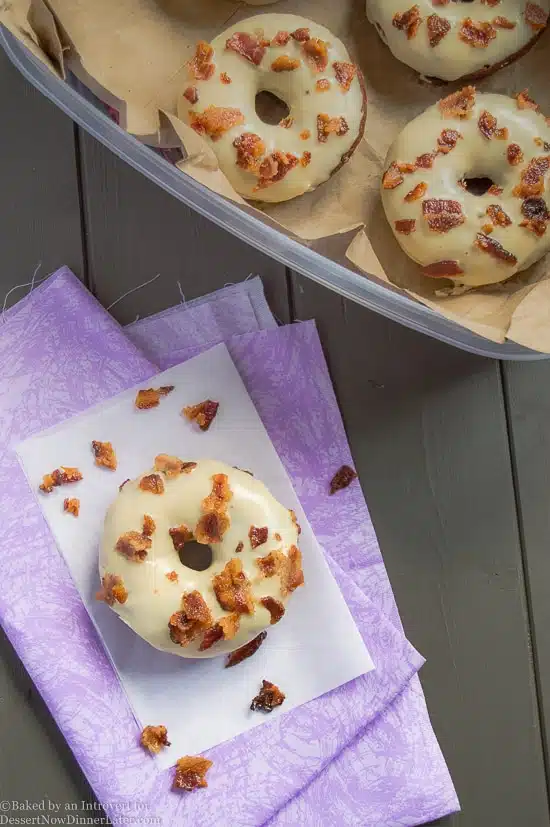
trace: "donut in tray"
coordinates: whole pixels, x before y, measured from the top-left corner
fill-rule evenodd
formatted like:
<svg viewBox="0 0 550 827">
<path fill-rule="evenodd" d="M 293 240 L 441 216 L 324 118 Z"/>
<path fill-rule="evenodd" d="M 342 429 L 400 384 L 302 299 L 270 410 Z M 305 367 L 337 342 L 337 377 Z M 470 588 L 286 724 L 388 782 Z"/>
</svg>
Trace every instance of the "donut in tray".
<svg viewBox="0 0 550 827">
<path fill-rule="evenodd" d="M 210 44 L 199 42 L 194 58 L 188 64 L 189 80 L 178 103 L 178 116 L 207 140 L 217 157 L 220 168 L 240 195 L 248 199 L 277 203 L 288 200 L 312 190 L 330 178 L 352 155 L 363 135 L 366 116 L 366 98 L 363 78 L 343 43 L 321 25 L 294 15 L 269 13 L 242 20 L 222 33 Z M 256 97 L 261 92 L 274 94 L 289 111 L 275 123 L 265 123 L 256 112 Z"/>
<path fill-rule="evenodd" d="M 109 605 L 128 626 L 157 649 L 187 658 L 211 657 L 235 650 L 281 619 L 290 596 L 304 581 L 298 544 L 300 529 L 294 514 L 279 503 L 262 483 L 247 472 L 213 460 L 186 462 L 168 455 L 158 455 L 154 468 L 134 480 L 125 483 L 106 514 L 99 564 L 102 587 L 97 597 Z M 197 571 L 184 564 L 180 558 L 187 544 L 192 542 L 211 547 L 212 561 L 205 570 Z"/>
<path fill-rule="evenodd" d="M 501 282 L 539 260 L 550 250 L 550 121 L 525 91 L 514 98 L 496 94 L 479 94 L 474 87 L 469 86 L 446 97 L 407 125 L 390 148 L 385 163 L 381 189 L 385 213 L 396 238 L 407 255 L 421 266 L 425 276 L 449 278 L 458 284 L 477 286 Z"/>
<path fill-rule="evenodd" d="M 525 54 L 530 49 L 547 25 L 550 9 L 550 0 L 540 0 L 536 3 L 519 0 L 473 0 L 467 3 L 454 0 L 421 0 L 413 5 L 407 0 L 366 0 L 367 15 L 395 57 L 428 79 L 448 82 L 459 80 L 464 81 L 478 79 L 499 69 Z"/>
</svg>

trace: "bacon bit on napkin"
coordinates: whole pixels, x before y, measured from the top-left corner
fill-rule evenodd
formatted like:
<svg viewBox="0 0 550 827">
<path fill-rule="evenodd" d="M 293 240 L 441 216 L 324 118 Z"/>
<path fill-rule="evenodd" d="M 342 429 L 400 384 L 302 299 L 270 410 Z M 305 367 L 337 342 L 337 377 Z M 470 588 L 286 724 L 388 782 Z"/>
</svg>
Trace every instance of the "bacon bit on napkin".
<svg viewBox="0 0 550 827">
<path fill-rule="evenodd" d="M 347 488 L 353 480 L 357 478 L 357 474 L 354 469 L 347 465 L 343 465 L 334 475 L 330 483 L 330 495 L 332 495 L 338 491 Z"/>
<path fill-rule="evenodd" d="M 261 689 L 258 695 L 252 700 L 250 708 L 253 711 L 260 711 L 268 713 L 272 712 L 274 708 L 281 706 L 285 699 L 285 696 L 277 686 L 269 681 L 263 680 Z"/>
<path fill-rule="evenodd" d="M 65 498 L 63 508 L 64 506 L 64 511 L 69 513 L 77 517 L 79 516 L 80 506 L 80 500 L 77 498 Z"/>
<path fill-rule="evenodd" d="M 192 791 L 199 788 L 204 788 L 208 786 L 205 777 L 213 762 L 203 757 L 186 756 L 179 759 L 176 764 L 172 789 L 180 789 L 186 791 Z"/>
<path fill-rule="evenodd" d="M 60 468 L 55 470 L 49 474 L 44 475 L 42 484 L 38 487 L 45 493 L 51 493 L 54 487 L 58 487 L 64 485 L 80 481 L 84 478 L 78 468 L 60 466 Z"/>
<path fill-rule="evenodd" d="M 218 413 L 219 403 L 208 399 L 200 403 L 190 406 L 185 407 L 182 412 L 187 419 L 196 423 L 202 431 L 207 431 Z"/>
<path fill-rule="evenodd" d="M 166 396 L 174 390 L 174 386 L 165 386 L 157 389 L 152 388 L 139 390 L 135 402 L 135 407 L 141 410 L 147 410 L 158 406 L 160 402 L 161 397 Z"/>
<path fill-rule="evenodd" d="M 140 744 L 152 754 L 158 754 L 162 748 L 170 746 L 170 743 L 167 738 L 167 728 L 164 726 L 153 726 L 149 725 L 144 728 L 140 737 Z"/>
<path fill-rule="evenodd" d="M 113 471 L 117 469 L 117 458 L 111 442 L 102 442 L 94 440 L 92 442 L 92 447 L 95 458 L 95 464 L 98 466 L 107 468 Z"/>
<path fill-rule="evenodd" d="M 225 664 L 225 668 L 230 668 L 237 665 L 255 654 L 263 643 L 267 636 L 267 632 L 264 630 L 254 639 L 233 652 L 229 654 Z"/>
</svg>

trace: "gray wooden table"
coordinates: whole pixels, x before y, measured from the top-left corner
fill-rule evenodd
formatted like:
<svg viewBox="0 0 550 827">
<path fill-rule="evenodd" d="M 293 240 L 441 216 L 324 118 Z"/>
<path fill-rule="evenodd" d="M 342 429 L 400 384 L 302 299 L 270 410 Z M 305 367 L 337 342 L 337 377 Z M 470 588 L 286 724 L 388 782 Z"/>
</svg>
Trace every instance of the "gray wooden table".
<svg viewBox="0 0 550 827">
<path fill-rule="evenodd" d="M 0 52 L 0 214 L 0 298 L 14 285 L 28 282 L 40 261 L 42 274 L 67 263 L 106 306 L 130 288 L 160 272 L 162 277 L 149 289 L 132 294 L 114 309 L 123 323 L 178 302 L 178 279 L 188 299 L 254 273 L 261 274 L 273 310 L 281 321 L 316 317 L 361 479 L 407 633 L 428 661 L 421 674 L 433 722 L 464 806 L 462 814 L 445 822 L 453 827 L 549 827 L 548 747 L 550 720 L 550 363 L 502 364 L 463 353 L 394 324 L 289 271 L 205 221 L 118 160 L 27 85 Z M 0 799 L 93 802 L 92 793 L 44 705 L 6 639 L 0 639 Z M 193 250 L 193 259 L 183 264 L 181 250 Z M 9 304 L 25 291 L 12 292 Z"/>
</svg>

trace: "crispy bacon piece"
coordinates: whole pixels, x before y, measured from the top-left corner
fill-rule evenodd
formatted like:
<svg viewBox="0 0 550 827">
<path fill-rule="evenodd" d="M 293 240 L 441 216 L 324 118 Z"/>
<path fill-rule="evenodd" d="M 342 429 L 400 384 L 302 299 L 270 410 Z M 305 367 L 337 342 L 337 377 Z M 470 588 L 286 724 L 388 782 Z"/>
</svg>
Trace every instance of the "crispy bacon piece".
<svg viewBox="0 0 550 827">
<path fill-rule="evenodd" d="M 492 23 L 494 27 L 510 30 L 516 28 L 516 22 L 512 21 L 507 18 L 503 16 L 498 16 L 493 19 Z"/>
<path fill-rule="evenodd" d="M 440 101 L 438 105 L 441 113 L 444 118 L 453 118 L 466 119 L 471 117 L 472 112 L 476 99 L 476 89 L 472 86 L 467 86 L 462 89 L 449 95 Z"/>
<path fill-rule="evenodd" d="M 497 119 L 492 114 L 485 110 L 480 115 L 478 122 L 478 126 L 481 133 L 489 140 L 493 138 L 500 140 L 507 140 L 509 132 L 507 128 L 497 128 Z"/>
<path fill-rule="evenodd" d="M 329 493 L 332 495 L 338 491 L 348 487 L 351 483 L 351 482 L 357 478 L 357 474 L 354 469 L 347 465 L 342 465 L 334 475 L 330 482 L 330 488 Z"/>
<path fill-rule="evenodd" d="M 80 509 L 80 500 L 77 498 L 65 498 L 63 507 L 65 512 L 69 513 L 76 517 L 80 516 L 79 515 Z"/>
<path fill-rule="evenodd" d="M 272 40 L 271 45 L 274 46 L 285 46 L 289 41 L 291 37 L 290 33 L 286 31 L 279 31 Z"/>
<path fill-rule="evenodd" d="M 519 145 L 515 143 L 513 143 L 508 146 L 507 151 L 507 159 L 509 164 L 515 166 L 521 164 L 524 160 L 524 154 Z"/>
<path fill-rule="evenodd" d="M 186 543 L 190 543 L 193 538 L 193 533 L 183 522 L 182 524 L 168 529 L 168 531 L 175 549 L 178 553 L 184 549 Z"/>
<path fill-rule="evenodd" d="M 167 728 L 164 726 L 153 726 L 149 725 L 144 728 L 140 737 L 140 744 L 152 754 L 158 754 L 162 748 L 170 746 L 170 743 L 167 738 Z"/>
<path fill-rule="evenodd" d="M 541 195 L 545 190 L 545 176 L 548 172 L 550 168 L 550 156 L 541 156 L 531 160 L 526 168 L 522 171 L 521 176 L 520 184 L 514 188 L 513 195 L 518 197 L 525 198 Z"/>
<path fill-rule="evenodd" d="M 432 169 L 435 157 L 435 153 L 426 153 L 416 158 L 415 168 Z"/>
<path fill-rule="evenodd" d="M 529 94 L 527 89 L 526 89 L 516 95 L 516 100 L 517 106 L 520 110 L 529 109 L 539 111 L 540 107 Z"/>
<path fill-rule="evenodd" d="M 233 144 L 237 151 L 237 165 L 244 170 L 257 173 L 262 158 L 265 154 L 266 150 L 265 144 L 261 138 L 257 134 L 249 132 L 245 132 L 234 140 Z"/>
<path fill-rule="evenodd" d="M 179 582 L 179 577 L 176 571 L 172 569 L 172 571 L 166 573 L 165 575 L 167 579 L 171 582 Z"/>
<path fill-rule="evenodd" d="M 142 533 L 135 531 L 129 531 L 120 536 L 115 546 L 115 550 L 128 560 L 134 562 L 142 562 L 146 559 L 148 552 L 151 548 L 152 542 L 150 538 Z"/>
<path fill-rule="evenodd" d="M 413 202 L 423 197 L 428 189 L 428 185 L 424 182 L 421 182 L 415 186 L 403 199 L 407 202 Z"/>
<path fill-rule="evenodd" d="M 191 127 L 199 134 L 209 136 L 213 142 L 218 140 L 228 131 L 236 126 L 242 125 L 245 121 L 243 113 L 239 109 L 230 107 L 218 107 L 211 105 L 201 113 L 190 110 L 189 113 Z"/>
<path fill-rule="evenodd" d="M 283 128 L 290 128 L 294 122 L 294 118 L 291 116 L 287 116 L 279 122 L 279 126 Z"/>
<path fill-rule="evenodd" d="M 180 789 L 189 792 L 199 788 L 204 788 L 208 786 L 207 782 L 205 777 L 213 762 L 203 757 L 186 756 L 179 759 L 176 764 L 174 779 L 172 785 L 173 789 Z"/>
<path fill-rule="evenodd" d="M 544 199 L 540 198 L 526 198 L 522 204 L 521 211 L 526 220 L 521 222 L 520 226 L 525 228 L 541 237 L 545 234 L 550 220 L 550 212 Z"/>
<path fill-rule="evenodd" d="M 307 151 L 304 151 L 300 159 L 300 165 L 305 168 L 306 167 L 311 163 L 311 159 L 312 157 L 311 152 Z"/>
<path fill-rule="evenodd" d="M 444 129 L 438 138 L 437 142 L 438 146 L 437 151 L 441 154 L 447 154 L 455 148 L 459 140 L 463 137 L 457 130 L 449 129 Z"/>
<path fill-rule="evenodd" d="M 242 552 L 244 547 L 244 544 L 241 540 L 237 545 L 235 549 L 235 553 L 240 553 Z"/>
<path fill-rule="evenodd" d="M 301 562 L 302 560 L 301 553 L 296 546 L 291 546 L 288 556 L 280 551 L 274 551 L 262 558 L 256 558 L 256 562 L 263 577 L 268 578 L 277 575 L 280 577 L 281 587 L 281 592 L 284 597 L 297 588 L 304 584 L 304 579 Z"/>
<path fill-rule="evenodd" d="M 461 274 L 464 272 L 457 261 L 453 260 L 442 260 L 422 267 L 422 271 L 424 275 L 437 278 L 442 277 L 453 278 Z"/>
<path fill-rule="evenodd" d="M 213 49 L 207 42 L 200 40 L 196 47 L 195 56 L 187 64 L 191 76 L 198 80 L 208 80 L 213 74 L 215 70 L 215 66 L 211 61 L 213 54 Z"/>
<path fill-rule="evenodd" d="M 227 510 L 227 505 L 234 496 L 229 485 L 228 476 L 222 473 L 212 475 L 212 490 L 210 495 L 202 500 L 201 506 L 202 512 L 217 512 L 222 513 Z"/>
<path fill-rule="evenodd" d="M 259 179 L 255 190 L 261 190 L 283 179 L 299 162 L 298 158 L 292 154 L 282 152 L 277 150 L 267 156 L 261 164 L 259 170 Z"/>
<path fill-rule="evenodd" d="M 400 233 L 405 235 L 409 235 L 416 230 L 416 219 L 402 219 L 395 221 L 395 227 L 396 231 Z"/>
<path fill-rule="evenodd" d="M 203 432 L 208 430 L 217 414 L 219 407 L 219 403 L 208 399 L 200 403 L 190 406 L 185 407 L 182 412 L 188 420 L 196 423 Z"/>
<path fill-rule="evenodd" d="M 410 9 L 404 12 L 395 14 L 392 21 L 394 27 L 402 31 L 405 31 L 409 40 L 415 37 L 422 21 L 420 14 L 420 10 L 418 5 L 413 5 Z"/>
<path fill-rule="evenodd" d="M 267 637 L 267 631 L 262 631 L 256 638 L 229 654 L 228 658 L 226 659 L 225 668 L 230 668 L 239 664 L 254 655 Z"/>
<path fill-rule="evenodd" d="M 298 42 L 303 43 L 310 39 L 310 30 L 307 28 L 299 28 L 291 33 L 291 37 Z"/>
<path fill-rule="evenodd" d="M 462 23 L 461 29 L 459 31 L 459 38 L 474 48 L 487 48 L 490 42 L 497 36 L 497 31 L 490 22 L 475 22 L 470 18 L 466 18 Z"/>
<path fill-rule="evenodd" d="M 195 104 L 199 101 L 199 96 L 197 88 L 193 86 L 188 86 L 183 94 L 190 104 Z"/>
<path fill-rule="evenodd" d="M 249 536 L 250 541 L 252 549 L 254 549 L 267 542 L 268 536 L 269 531 L 267 526 L 259 528 L 252 525 L 250 528 L 248 536 Z"/>
<path fill-rule="evenodd" d="M 185 462 L 174 456 L 164 454 L 160 454 L 155 457 L 154 467 L 156 471 L 162 472 L 166 478 L 171 479 L 177 477 L 182 474 L 190 474 L 197 466 L 197 462 Z"/>
<path fill-rule="evenodd" d="M 78 468 L 61 466 L 60 468 L 55 470 L 49 474 L 43 475 L 43 480 L 39 488 L 45 493 L 51 493 L 55 487 L 73 483 L 80 481 L 84 478 Z"/>
<path fill-rule="evenodd" d="M 222 618 L 215 624 L 206 630 L 198 651 L 205 651 L 212 647 L 217 642 L 222 639 L 226 640 L 230 640 L 234 638 L 239 630 L 240 622 L 240 615 L 237 613 L 233 613 Z"/>
<path fill-rule="evenodd" d="M 159 406 L 161 397 L 166 396 L 174 390 L 174 386 L 166 386 L 156 389 L 151 388 L 139 390 L 135 400 L 135 407 L 141 410 L 150 409 Z"/>
<path fill-rule="evenodd" d="M 482 232 L 487 235 L 490 235 L 494 230 L 494 226 L 491 224 L 486 224 L 482 225 Z"/>
<path fill-rule="evenodd" d="M 475 243 L 476 246 L 481 250 L 488 253 L 495 258 L 502 261 L 507 264 L 513 266 L 517 263 L 517 259 L 513 254 L 508 251 L 495 239 L 482 233 L 477 233 Z"/>
<path fill-rule="evenodd" d="M 491 205 L 487 208 L 486 213 L 490 218 L 494 224 L 500 226 L 504 227 L 512 225 L 512 221 L 510 218 L 502 208 L 498 205 Z"/>
<path fill-rule="evenodd" d="M 339 85 L 344 92 L 348 92 L 357 73 L 357 69 L 355 65 L 349 62 L 335 61 L 332 65 L 334 70 L 336 79 Z"/>
<path fill-rule="evenodd" d="M 161 477 L 157 474 L 152 474 L 144 476 L 140 479 L 139 488 L 144 491 L 157 495 L 160 495 L 164 493 L 164 483 Z"/>
<path fill-rule="evenodd" d="M 156 528 L 156 523 L 150 515 L 145 514 L 143 518 L 142 533 L 145 537 L 151 537 L 154 532 L 155 532 Z"/>
<path fill-rule="evenodd" d="M 221 72 L 220 75 L 220 80 L 224 85 L 228 85 L 232 83 L 232 80 L 230 76 L 225 72 Z"/>
<path fill-rule="evenodd" d="M 422 208 L 424 217 L 427 221 L 430 229 L 435 232 L 442 233 L 448 232 L 464 223 L 465 217 L 462 212 L 462 208 L 459 202 L 447 199 L 428 199 L 423 202 Z"/>
<path fill-rule="evenodd" d="M 349 126 L 345 118 L 341 116 L 331 117 L 328 114 L 322 113 L 317 116 L 317 133 L 318 141 L 322 143 L 327 142 L 329 135 L 334 133 L 338 136 L 344 136 L 349 130 Z"/>
<path fill-rule="evenodd" d="M 282 571 L 287 564 L 286 557 L 282 551 L 273 551 L 264 557 L 258 558 L 255 561 L 260 570 L 262 577 L 269 578 L 274 576 Z"/>
<path fill-rule="evenodd" d="M 128 593 L 120 576 L 107 573 L 102 578 L 102 588 L 96 594 L 96 600 L 105 602 L 108 606 L 113 606 L 115 601 L 121 604 L 125 603 L 128 597 Z"/>
<path fill-rule="evenodd" d="M 298 522 L 297 517 L 294 511 L 295 510 L 290 509 L 289 512 L 293 525 L 296 527 L 298 535 L 302 534 L 301 533 L 301 527 L 299 523 Z"/>
<path fill-rule="evenodd" d="M 394 189 L 399 186 L 404 182 L 404 177 L 396 163 L 392 163 L 386 172 L 383 174 L 382 185 L 384 189 Z"/>
<path fill-rule="evenodd" d="M 427 18 L 427 22 L 429 41 L 431 47 L 434 48 L 441 42 L 451 29 L 451 23 L 446 19 L 436 14 L 432 14 Z"/>
<path fill-rule="evenodd" d="M 315 72 L 322 72 L 327 68 L 328 62 L 328 44 L 324 41 L 318 38 L 310 38 L 304 42 L 302 48 L 307 62 Z"/>
<path fill-rule="evenodd" d="M 331 86 L 330 81 L 327 79 L 319 79 L 316 83 L 316 91 L 320 92 L 324 92 L 329 90 Z"/>
<path fill-rule="evenodd" d="M 252 700 L 250 708 L 253 711 L 260 711 L 268 713 L 272 712 L 274 708 L 281 706 L 285 699 L 285 696 L 277 686 L 269 681 L 263 680 L 261 689 L 258 695 Z"/>
<path fill-rule="evenodd" d="M 213 577 L 213 588 L 221 608 L 229 612 L 236 612 L 242 614 L 254 614 L 254 604 L 251 592 L 251 584 L 243 570 L 242 562 L 236 558 L 231 558 L 221 572 Z"/>
<path fill-rule="evenodd" d="M 181 610 L 173 613 L 169 620 L 168 627 L 171 641 L 185 648 L 209 627 L 213 621 L 210 611 L 200 592 L 196 590 L 183 595 Z"/>
<path fill-rule="evenodd" d="M 285 612 L 285 608 L 281 602 L 272 597 L 265 597 L 260 599 L 260 604 L 271 614 L 271 625 L 276 624 L 281 619 Z"/>
<path fill-rule="evenodd" d="M 92 447 L 95 458 L 95 464 L 115 471 L 117 467 L 117 458 L 111 442 L 102 442 L 94 440 L 92 442 Z"/>
<path fill-rule="evenodd" d="M 226 514 L 215 512 L 211 512 L 203 515 L 199 520 L 195 528 L 195 538 L 198 543 L 208 545 L 221 542 L 225 533 L 229 527 L 230 523 L 230 519 Z"/>
<path fill-rule="evenodd" d="M 548 13 L 536 3 L 528 2 L 525 9 L 525 22 L 532 27 L 534 31 L 542 31 L 546 26 L 548 22 Z"/>
<path fill-rule="evenodd" d="M 271 63 L 271 70 L 277 73 L 293 71 L 299 68 L 301 64 L 300 60 L 296 58 L 292 58 L 287 55 L 280 55 Z"/>
<path fill-rule="evenodd" d="M 503 188 L 497 185 L 493 184 L 488 190 L 488 194 L 493 196 L 498 197 L 503 194 Z"/>
<path fill-rule="evenodd" d="M 266 49 L 261 40 L 246 32 L 236 32 L 226 41 L 226 49 L 234 51 L 256 66 L 259 66 L 265 54 Z"/>
</svg>

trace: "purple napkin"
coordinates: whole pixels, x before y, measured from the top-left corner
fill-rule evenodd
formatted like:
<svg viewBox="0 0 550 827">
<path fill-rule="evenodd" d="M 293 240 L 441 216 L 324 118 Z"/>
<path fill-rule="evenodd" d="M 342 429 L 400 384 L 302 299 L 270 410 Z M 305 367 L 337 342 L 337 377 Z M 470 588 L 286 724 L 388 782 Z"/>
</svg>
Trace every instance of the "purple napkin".
<svg viewBox="0 0 550 827">
<path fill-rule="evenodd" d="M 8 315 L 0 330 L 0 417 L 3 455 L 0 473 L 2 492 L 0 539 L 3 551 L 0 567 L 4 587 L 0 599 L 0 616 L 7 632 L 44 697 L 100 799 L 112 814 L 137 810 L 160 816 L 166 824 L 188 823 L 189 816 L 198 825 L 258 825 L 287 805 L 277 817 L 296 824 L 292 799 L 308 783 L 304 806 L 316 808 L 315 787 L 331 767 L 330 758 L 339 750 L 343 760 L 360 742 L 348 746 L 349 730 L 341 740 L 340 694 L 353 691 L 352 684 L 327 696 L 326 712 L 308 716 L 309 705 L 281 719 L 276 727 L 270 724 L 256 730 L 256 740 L 246 736 L 244 749 L 239 749 L 239 739 L 217 748 L 215 759 L 223 770 L 200 795 L 179 797 L 169 792 L 170 774 L 157 772 L 154 764 L 136 745 L 136 727 L 126 701 L 19 468 L 7 446 L 150 376 L 155 370 L 125 338 L 120 329 L 66 269 L 40 287 Z M 425 806 L 414 809 L 419 783 L 402 801 L 405 808 L 386 817 L 383 801 L 367 822 L 354 803 L 354 811 L 364 825 L 414 824 L 456 808 L 456 799 L 426 717 L 421 723 L 426 755 L 433 755 L 434 787 L 423 786 Z M 397 649 L 402 656 L 398 663 L 410 661 L 409 675 L 415 670 L 414 657 L 400 633 L 366 600 L 363 608 L 373 627 L 371 653 L 382 668 L 372 675 L 384 674 L 383 662 Z M 283 330 L 255 335 L 277 337 L 278 345 L 263 339 L 263 350 L 252 336 L 242 370 L 246 384 L 253 351 L 262 364 L 287 364 L 297 368 L 303 346 Z M 402 667 L 397 685 L 372 685 L 371 714 L 356 722 L 357 734 L 407 682 Z M 261 410 L 261 386 L 255 401 L 269 430 L 270 401 L 266 396 Z M 418 713 L 413 717 L 393 715 L 410 730 L 417 730 Z M 313 328 L 301 324 L 286 330 L 306 331 L 318 347 Z M 388 799 L 403 795 L 399 786 L 385 791 Z M 347 795 L 354 797 L 352 776 L 346 776 Z M 399 783 L 411 769 L 405 760 Z M 298 478 L 292 475 L 300 497 L 304 496 Z M 67 654 L 60 663 L 58 655 L 60 644 Z M 327 373 L 322 360 L 315 374 Z M 332 802 L 339 797 L 336 787 L 330 794 Z M 423 762 L 424 771 L 432 773 L 429 761 Z M 314 515 L 303 500 L 315 528 Z M 316 423 L 311 421 L 309 431 L 317 432 Z M 415 683 L 404 692 L 415 693 Z M 307 823 L 319 817 L 308 814 Z M 406 743 L 414 746 L 412 733 Z M 312 358 L 306 348 L 301 355 Z M 233 355 L 238 359 L 239 342 Z M 306 363 L 304 375 L 312 368 Z"/>
</svg>

